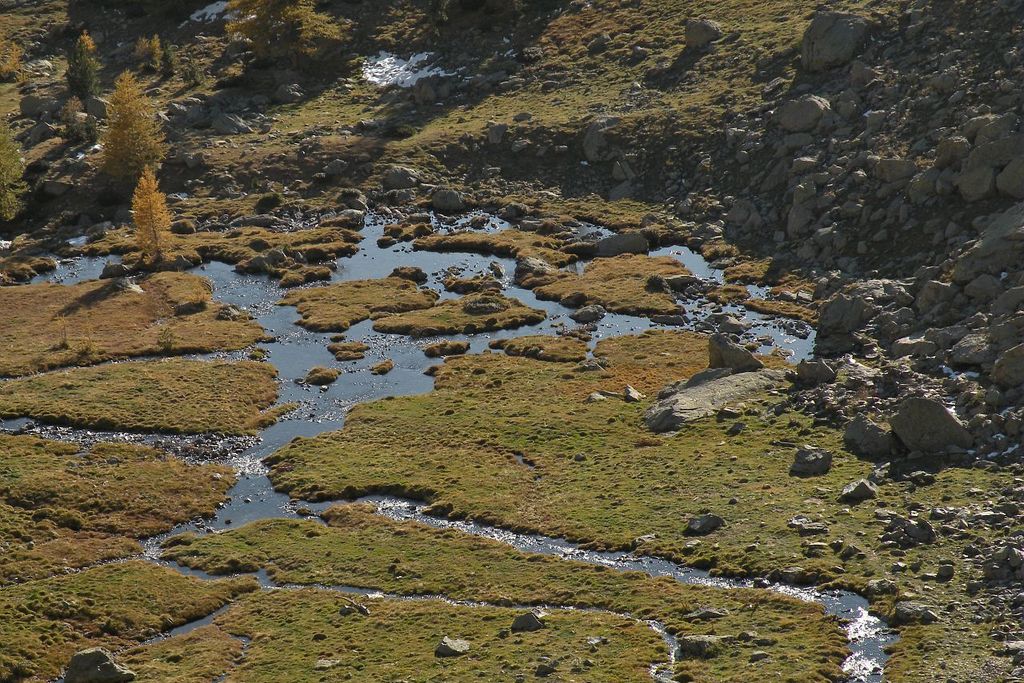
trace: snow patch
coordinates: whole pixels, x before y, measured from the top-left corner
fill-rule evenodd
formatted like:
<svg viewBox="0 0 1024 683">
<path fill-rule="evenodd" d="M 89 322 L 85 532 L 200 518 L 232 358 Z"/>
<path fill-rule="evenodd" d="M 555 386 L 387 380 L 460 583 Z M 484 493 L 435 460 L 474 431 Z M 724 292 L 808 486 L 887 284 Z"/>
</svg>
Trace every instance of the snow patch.
<svg viewBox="0 0 1024 683">
<path fill-rule="evenodd" d="M 10 241 L 0 240 L 0 251 L 2 251 L 10 249 L 12 245 L 12 241 Z"/>
<path fill-rule="evenodd" d="M 405 59 L 389 53 L 382 51 L 377 56 L 366 58 L 363 63 L 362 74 L 366 81 L 380 87 L 396 86 L 404 88 L 409 88 L 416 84 L 419 80 L 433 76 L 449 76 L 453 74 L 435 66 L 428 64 L 434 55 L 430 53 L 417 53 Z"/>
<path fill-rule="evenodd" d="M 209 22 L 214 21 L 222 17 L 226 12 L 228 4 L 226 0 L 218 0 L 196 11 L 190 15 L 190 20 L 194 22 Z"/>
</svg>

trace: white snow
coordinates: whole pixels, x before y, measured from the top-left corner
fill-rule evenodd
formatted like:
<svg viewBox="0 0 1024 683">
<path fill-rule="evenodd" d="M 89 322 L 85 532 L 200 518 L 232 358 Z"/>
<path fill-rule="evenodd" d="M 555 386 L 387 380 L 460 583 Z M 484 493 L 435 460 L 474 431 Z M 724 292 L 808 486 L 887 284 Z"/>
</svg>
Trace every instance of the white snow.
<svg viewBox="0 0 1024 683">
<path fill-rule="evenodd" d="M 13 242 L 9 241 L 0 240 L 0 251 L 8 250 L 11 246 Z"/>
<path fill-rule="evenodd" d="M 429 64 L 433 53 L 417 53 L 405 59 L 383 51 L 374 57 L 369 57 L 364 60 L 362 68 L 362 75 L 369 82 L 380 87 L 395 86 L 406 88 L 412 87 L 421 79 L 433 76 L 448 76 L 452 74 L 440 68 Z"/>
<path fill-rule="evenodd" d="M 218 0 L 196 11 L 190 16 L 190 20 L 194 22 L 208 22 L 216 20 L 222 16 L 227 11 L 227 0 Z"/>
</svg>

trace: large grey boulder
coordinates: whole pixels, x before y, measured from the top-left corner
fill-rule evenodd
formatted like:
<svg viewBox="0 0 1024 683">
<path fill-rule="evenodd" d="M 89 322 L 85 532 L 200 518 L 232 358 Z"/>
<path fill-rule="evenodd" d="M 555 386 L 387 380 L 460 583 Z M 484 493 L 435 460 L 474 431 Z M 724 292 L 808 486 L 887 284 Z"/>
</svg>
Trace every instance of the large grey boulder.
<svg viewBox="0 0 1024 683">
<path fill-rule="evenodd" d="M 812 131 L 818 126 L 825 114 L 831 111 L 830 103 L 823 98 L 815 95 L 806 95 L 797 99 L 788 101 L 776 110 L 775 118 L 780 127 L 789 132 L 795 133 Z"/>
<path fill-rule="evenodd" d="M 690 19 L 686 22 L 685 31 L 685 43 L 687 48 L 694 49 L 701 49 L 706 47 L 713 42 L 721 38 L 723 34 L 722 27 L 716 22 L 711 20 L 700 18 L 702 19 Z"/>
<path fill-rule="evenodd" d="M 462 639 L 455 639 L 445 636 L 435 648 L 435 656 L 440 657 L 457 657 L 465 654 L 469 652 L 471 648 L 471 644 L 467 641 Z"/>
<path fill-rule="evenodd" d="M 222 113 L 213 118 L 211 125 L 215 132 L 222 135 L 235 135 L 252 133 L 253 130 L 240 116 L 233 114 Z"/>
<path fill-rule="evenodd" d="M 608 236 L 601 239 L 596 243 L 596 255 L 600 257 L 612 257 L 624 254 L 646 254 L 650 248 L 649 243 L 644 235 L 638 232 L 625 232 Z"/>
<path fill-rule="evenodd" d="M 30 118 L 36 118 L 46 113 L 52 113 L 56 111 L 60 105 L 58 100 L 55 98 L 36 95 L 27 95 L 21 99 L 19 107 L 22 116 Z"/>
<path fill-rule="evenodd" d="M 857 503 L 866 500 L 877 498 L 877 488 L 875 484 L 865 479 L 861 479 L 852 482 L 845 486 L 840 496 L 840 501 L 851 503 Z"/>
<path fill-rule="evenodd" d="M 461 194 L 457 191 L 451 188 L 438 188 L 433 194 L 431 198 L 432 206 L 436 211 L 443 213 L 459 213 L 465 209 L 465 203 Z"/>
<path fill-rule="evenodd" d="M 127 683 L 136 679 L 136 674 L 114 662 L 111 654 L 103 648 L 91 648 L 79 652 L 74 655 L 69 664 L 64 679 L 65 683 Z"/>
<path fill-rule="evenodd" d="M 802 45 L 802 60 L 804 68 L 813 72 L 822 71 L 849 63 L 860 49 L 867 35 L 868 29 L 868 20 L 855 14 L 836 12 L 819 12 L 814 17 L 804 35 Z"/>
<path fill-rule="evenodd" d="M 728 368 L 736 372 L 745 372 L 759 370 L 765 365 L 759 360 L 747 349 L 734 342 L 727 336 L 723 334 L 714 334 L 709 339 L 709 368 Z"/>
<path fill-rule="evenodd" d="M 518 615 L 514 619 L 511 625 L 511 632 L 515 633 L 524 632 L 531 632 L 543 629 L 545 625 L 542 619 L 534 611 L 529 611 Z"/>
<path fill-rule="evenodd" d="M 970 448 L 973 444 L 973 438 L 958 418 L 941 403 L 932 399 L 917 397 L 912 397 L 904 400 L 890 421 L 894 433 L 909 450 L 927 453 L 938 453 L 947 451 L 951 447 L 962 449 Z"/>
<path fill-rule="evenodd" d="M 676 431 L 686 424 L 715 414 L 721 407 L 778 386 L 784 380 L 785 372 L 778 370 L 764 370 L 734 374 L 725 374 L 729 369 L 715 369 L 700 373 L 689 381 L 668 387 L 659 394 L 659 400 L 644 413 L 646 427 L 657 433 Z"/>
<path fill-rule="evenodd" d="M 989 224 L 976 244 L 958 259 L 953 272 L 953 280 L 959 283 L 966 283 L 972 281 L 981 273 L 999 274 L 1019 267 L 1024 261 L 1024 202 L 1002 213 Z"/>
<path fill-rule="evenodd" d="M 725 523 L 724 519 L 717 515 L 708 513 L 695 516 L 688 521 L 686 532 L 692 535 L 707 535 L 722 527 Z"/>
</svg>

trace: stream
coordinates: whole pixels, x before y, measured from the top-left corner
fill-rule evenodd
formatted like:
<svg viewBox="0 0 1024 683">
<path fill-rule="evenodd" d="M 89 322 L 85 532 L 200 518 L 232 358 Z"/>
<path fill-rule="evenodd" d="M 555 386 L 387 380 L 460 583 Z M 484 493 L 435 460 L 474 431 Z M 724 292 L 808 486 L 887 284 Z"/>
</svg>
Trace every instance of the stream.
<svg viewBox="0 0 1024 683">
<path fill-rule="evenodd" d="M 214 262 L 192 271 L 211 279 L 217 301 L 235 305 L 250 312 L 274 340 L 259 345 L 280 374 L 280 403 L 296 403 L 299 407 L 262 432 L 258 439 L 221 439 L 210 436 L 187 437 L 95 432 L 36 424 L 26 419 L 0 420 L 0 429 L 31 432 L 48 438 L 90 442 L 104 440 L 140 442 L 162 447 L 185 457 L 210 459 L 211 449 L 217 461 L 231 465 L 238 473 L 238 480 L 215 517 L 184 525 L 145 542 L 147 558 L 192 575 L 203 575 L 157 559 L 163 538 L 186 531 L 209 533 L 262 519 L 300 516 L 326 509 L 332 504 L 297 501 L 273 490 L 262 460 L 293 439 L 341 429 L 351 406 L 387 396 L 415 395 L 432 391 L 433 379 L 424 372 L 440 361 L 426 357 L 421 349 L 441 338 L 416 339 L 373 332 L 371 320 L 356 324 L 345 333 L 346 341 L 360 341 L 371 347 L 362 361 L 339 363 L 326 348 L 333 334 L 310 332 L 294 324 L 299 316 L 293 307 L 276 305 L 283 291 L 265 276 L 238 274 L 230 265 Z M 407 243 L 381 249 L 376 243 L 389 220 L 368 214 L 359 253 L 339 260 L 332 281 L 387 277 L 396 266 L 418 266 L 431 277 L 427 285 L 440 292 L 442 299 L 457 297 L 440 284 L 452 268 L 465 276 L 499 270 L 504 294 L 549 314 L 546 320 L 537 325 L 489 333 L 443 337 L 470 342 L 470 353 L 484 352 L 491 340 L 557 332 L 577 325 L 567 317 L 571 310 L 551 301 L 541 301 L 530 291 L 512 283 L 515 260 L 474 254 L 415 251 Z M 379 514 L 393 519 L 412 520 L 494 539 L 523 551 L 552 555 L 622 570 L 638 570 L 654 576 L 670 576 L 683 583 L 728 588 L 755 588 L 754 581 L 713 577 L 704 572 L 659 559 L 620 552 L 593 552 L 560 539 L 516 533 L 471 522 L 441 519 L 425 514 L 420 502 L 375 495 L 364 500 L 375 504 Z M 842 619 L 852 653 L 842 665 L 851 682 L 882 682 L 887 646 L 897 639 L 885 623 L 869 614 L 867 601 L 856 594 L 773 584 L 764 588 L 823 605 L 827 613 Z M 698 299 L 683 301 L 689 323 L 681 329 L 709 330 L 714 314 L 725 312 L 752 324 L 743 338 L 760 342 L 762 352 L 780 349 L 794 361 L 810 357 L 813 345 L 813 331 L 733 305 L 722 306 Z M 62 261 L 56 270 L 33 280 L 66 284 L 97 278 L 107 259 L 84 257 Z M 659 327 L 645 318 L 610 313 L 592 327 L 591 352 L 598 340 Z M 723 276 L 699 255 L 683 247 L 667 247 L 650 255 L 675 257 L 697 277 L 721 283 Z M 344 372 L 337 382 L 323 389 L 299 383 L 313 366 L 336 367 Z M 390 374 L 371 375 L 369 368 L 387 358 L 396 365 Z M 213 615 L 171 631 L 175 636 L 211 622 Z M 659 623 L 644 621 L 661 634 L 674 654 L 674 641 Z M 466 229 L 471 216 L 437 229 Z M 509 227 L 493 217 L 482 230 L 492 231 Z M 589 238 L 610 234 L 592 226 L 580 229 Z M 654 680 L 664 680 L 667 663 L 652 667 Z M 213 353 L 201 358 L 241 358 L 245 353 Z M 259 577 L 265 587 L 281 590 L 264 575 Z M 764 297 L 764 290 L 751 288 L 752 295 Z"/>
</svg>

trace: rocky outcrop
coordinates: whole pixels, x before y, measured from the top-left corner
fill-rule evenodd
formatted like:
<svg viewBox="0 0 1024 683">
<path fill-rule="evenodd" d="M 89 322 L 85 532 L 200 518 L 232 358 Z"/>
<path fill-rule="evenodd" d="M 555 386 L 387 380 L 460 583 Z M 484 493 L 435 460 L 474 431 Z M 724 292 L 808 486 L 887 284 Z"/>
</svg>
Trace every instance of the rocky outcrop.
<svg viewBox="0 0 1024 683">
<path fill-rule="evenodd" d="M 695 377 L 691 381 L 669 386 L 659 394 L 659 400 L 644 413 L 645 425 L 651 430 L 659 433 L 675 431 L 688 423 L 714 414 L 726 404 L 742 400 L 758 393 L 778 386 L 784 379 L 784 371 L 764 369 L 759 371 L 722 375 L 721 371 L 714 378 Z"/>
<path fill-rule="evenodd" d="M 867 36 L 868 26 L 867 20 L 854 14 L 835 12 L 821 12 L 815 15 L 803 37 L 802 46 L 802 59 L 804 68 L 811 72 L 822 71 L 847 64 L 854 58 Z"/>
</svg>

